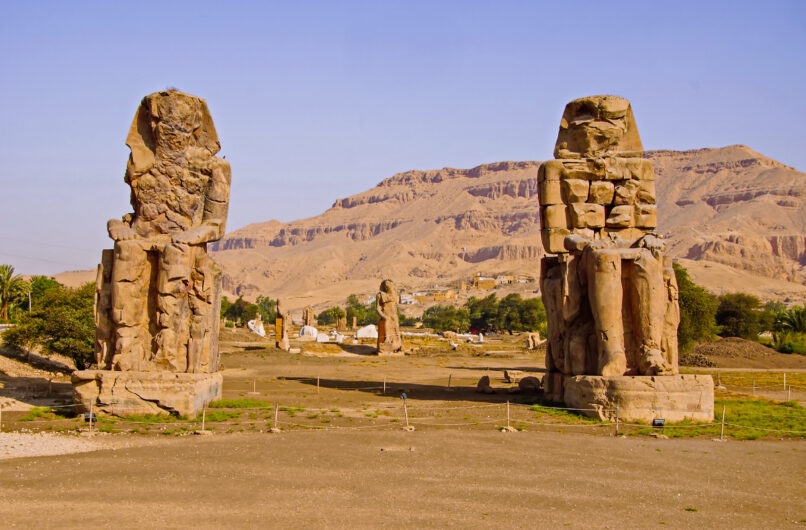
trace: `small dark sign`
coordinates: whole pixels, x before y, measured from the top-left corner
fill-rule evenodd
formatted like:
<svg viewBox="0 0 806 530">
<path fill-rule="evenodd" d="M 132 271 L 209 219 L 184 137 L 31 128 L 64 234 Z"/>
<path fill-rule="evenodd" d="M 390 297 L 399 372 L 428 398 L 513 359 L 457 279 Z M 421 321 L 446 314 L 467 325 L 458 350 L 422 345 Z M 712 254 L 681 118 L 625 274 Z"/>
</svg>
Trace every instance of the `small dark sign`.
<svg viewBox="0 0 806 530">
<path fill-rule="evenodd" d="M 659 418 L 655 418 L 654 420 L 653 418 L 652 426 L 656 428 L 663 428 L 665 424 L 665 419 Z"/>
<path fill-rule="evenodd" d="M 406 393 L 402 392 L 404 393 L 401 393 L 400 397 L 402 398 L 400 399 L 406 400 L 407 398 L 407 397 Z"/>
<path fill-rule="evenodd" d="M 90 414 L 91 413 L 85 412 L 83 415 L 84 422 L 86 423 L 90 421 Z M 91 415 L 92 419 L 92 422 L 95 423 L 97 422 L 97 419 L 95 414 L 94 413 Z"/>
</svg>

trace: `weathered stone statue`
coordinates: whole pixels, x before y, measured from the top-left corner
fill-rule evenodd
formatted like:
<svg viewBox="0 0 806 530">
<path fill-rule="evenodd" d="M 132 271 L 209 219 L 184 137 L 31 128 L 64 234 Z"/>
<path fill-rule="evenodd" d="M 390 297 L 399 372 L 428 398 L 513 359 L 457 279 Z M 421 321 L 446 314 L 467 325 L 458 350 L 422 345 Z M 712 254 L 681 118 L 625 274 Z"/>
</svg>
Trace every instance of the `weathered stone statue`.
<svg viewBox="0 0 806 530">
<path fill-rule="evenodd" d="M 206 254 L 206 244 L 224 236 L 229 202 L 230 165 L 215 155 L 221 147 L 205 100 L 173 89 L 145 96 L 137 111 L 126 141 L 131 151 L 124 180 L 130 187 L 133 212 L 108 222 L 108 233 L 115 243 L 114 250 L 104 250 L 96 284 L 96 371 L 75 372 L 73 379 L 76 397 L 85 404 L 95 399 L 95 408 L 116 414 L 173 411 L 192 414 L 205 403 L 220 396 L 218 337 L 221 288 L 221 268 Z"/>
<path fill-rule="evenodd" d="M 277 348 L 287 351 L 290 349 L 290 333 L 291 317 L 290 312 L 283 311 L 285 304 L 278 299 L 277 310 L 277 314 L 275 331 L 276 345 Z"/>
<path fill-rule="evenodd" d="M 380 316 L 378 331 L 378 355 L 403 354 L 403 345 L 400 332 L 399 319 L 397 308 L 398 296 L 397 291 L 393 282 L 387 279 L 381 283 L 379 292 L 377 295 L 377 311 Z"/>
<path fill-rule="evenodd" d="M 548 319 L 547 374 L 544 387 L 549 398 L 614 408 L 622 398 L 627 399 L 621 417 L 628 417 L 637 402 L 628 398 L 630 384 L 638 384 L 645 394 L 647 380 L 611 379 L 627 376 L 672 376 L 678 373 L 676 336 L 679 314 L 675 276 L 662 239 L 651 231 L 656 227 L 655 178 L 651 162 L 642 158 L 643 149 L 629 101 L 615 96 L 592 96 L 572 101 L 565 108 L 555 149 L 555 160 L 542 164 L 537 175 L 544 249 L 556 255 L 543 258 L 541 265 L 541 289 Z M 688 407 L 686 400 L 710 391 L 710 407 L 681 413 L 680 417 L 709 418 L 713 416 L 713 383 L 711 379 L 687 376 L 666 380 L 663 394 L 677 406 Z M 652 394 L 657 402 L 660 391 L 656 389 Z M 640 406 L 632 417 L 640 419 Z"/>
<path fill-rule="evenodd" d="M 303 326 L 307 326 L 316 327 L 316 320 L 313 307 L 309 305 L 303 309 Z"/>
</svg>

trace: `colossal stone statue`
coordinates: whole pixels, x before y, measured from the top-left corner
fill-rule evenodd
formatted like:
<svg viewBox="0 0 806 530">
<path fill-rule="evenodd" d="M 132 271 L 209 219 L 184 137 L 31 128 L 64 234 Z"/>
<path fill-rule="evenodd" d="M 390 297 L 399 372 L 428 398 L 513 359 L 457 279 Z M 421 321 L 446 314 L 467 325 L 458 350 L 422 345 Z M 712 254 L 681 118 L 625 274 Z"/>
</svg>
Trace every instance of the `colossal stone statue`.
<svg viewBox="0 0 806 530">
<path fill-rule="evenodd" d="M 403 354 L 403 345 L 400 332 L 399 323 L 399 319 L 397 307 L 398 297 L 397 291 L 393 282 L 387 279 L 381 283 L 379 292 L 377 295 L 377 311 L 380 316 L 378 332 L 378 344 L 377 349 L 379 355 Z"/>
<path fill-rule="evenodd" d="M 173 89 L 145 96 L 137 111 L 126 142 L 131 151 L 124 179 L 130 187 L 133 212 L 109 221 L 107 227 L 115 249 L 103 251 L 96 283 L 96 351 L 97 371 L 76 372 L 73 377 L 75 395 L 85 404 L 94 399 L 96 408 L 116 414 L 173 411 L 190 414 L 221 393 L 218 340 L 222 269 L 206 254 L 206 243 L 220 239 L 225 232 L 230 188 L 230 165 L 214 155 L 220 150 L 220 144 L 205 100 Z"/>
<path fill-rule="evenodd" d="M 652 230 L 656 227 L 655 176 L 651 162 L 642 158 L 643 150 L 629 101 L 615 96 L 591 96 L 572 101 L 565 108 L 555 149 L 555 160 L 543 163 L 537 173 L 543 245 L 547 252 L 557 255 L 544 257 L 541 263 L 541 290 L 548 317 L 547 375 L 544 384 L 547 397 L 574 402 L 589 399 L 588 394 L 599 392 L 602 403 L 584 402 L 602 408 L 612 405 L 604 390 L 614 382 L 603 378 L 630 376 L 672 376 L 678 373 L 676 336 L 679 319 L 676 282 L 670 258 L 664 256 L 664 242 Z M 708 377 L 683 376 L 665 381 L 665 392 L 678 402 L 705 394 L 710 380 L 710 408 L 679 416 L 699 419 L 713 416 L 713 381 Z M 609 396 L 617 401 L 629 393 L 630 380 L 620 380 L 618 396 Z M 642 412 L 636 408 L 635 418 L 640 419 Z"/>
</svg>

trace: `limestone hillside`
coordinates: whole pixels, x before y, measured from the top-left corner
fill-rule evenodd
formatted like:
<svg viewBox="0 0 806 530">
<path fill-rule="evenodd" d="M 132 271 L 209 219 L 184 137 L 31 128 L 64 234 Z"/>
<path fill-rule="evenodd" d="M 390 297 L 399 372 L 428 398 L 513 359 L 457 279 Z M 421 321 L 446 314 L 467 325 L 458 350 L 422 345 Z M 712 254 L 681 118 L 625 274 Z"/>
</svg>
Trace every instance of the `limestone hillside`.
<svg viewBox="0 0 806 530">
<path fill-rule="evenodd" d="M 338 302 L 351 293 L 373 293 L 382 278 L 393 278 L 405 289 L 440 287 L 479 272 L 487 274 L 504 273 L 536 277 L 543 250 L 539 235 L 536 177 L 539 161 L 489 163 L 469 170 L 446 168 L 439 170 L 404 172 L 385 179 L 373 189 L 335 202 L 331 208 L 319 216 L 287 223 L 272 221 L 245 226 L 210 247 L 216 259 L 224 266 L 224 291 L 250 298 L 263 294 L 288 298 L 291 307 Z M 803 263 L 806 258 L 806 175 L 743 146 L 685 151 L 650 151 L 645 154 L 656 167 L 660 231 L 668 238 L 672 254 L 688 267 L 696 281 L 717 292 L 741 290 L 769 298 L 801 300 L 806 292 Z"/>
</svg>

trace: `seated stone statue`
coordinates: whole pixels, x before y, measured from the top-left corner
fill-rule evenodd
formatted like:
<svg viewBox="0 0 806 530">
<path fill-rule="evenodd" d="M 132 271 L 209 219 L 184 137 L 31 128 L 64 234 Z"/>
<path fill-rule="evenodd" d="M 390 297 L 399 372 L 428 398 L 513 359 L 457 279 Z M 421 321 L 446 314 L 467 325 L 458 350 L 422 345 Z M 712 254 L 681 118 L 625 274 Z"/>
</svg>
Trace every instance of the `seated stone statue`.
<svg viewBox="0 0 806 530">
<path fill-rule="evenodd" d="M 218 330 L 222 269 L 207 255 L 206 244 L 221 238 L 225 232 L 230 188 L 230 165 L 224 160 L 214 156 L 221 147 L 205 100 L 172 89 L 146 96 L 137 111 L 126 142 L 131 151 L 124 179 L 131 189 L 132 213 L 108 222 L 108 233 L 115 242 L 114 249 L 104 251 L 97 281 L 96 308 L 96 355 L 99 368 L 128 371 L 212 372 L 218 369 Z"/>
<path fill-rule="evenodd" d="M 652 230 L 656 224 L 654 172 L 650 162 L 639 157 L 643 152 L 629 101 L 613 96 L 593 96 L 573 101 L 565 108 L 555 149 L 555 160 L 544 163 L 539 170 L 538 182 L 543 243 L 546 251 L 557 255 L 544 257 L 541 264 L 541 288 L 548 319 L 547 370 L 568 375 L 669 375 L 677 373 L 677 327 L 679 320 L 676 284 L 670 261 L 663 256 L 664 243 Z"/>
</svg>

